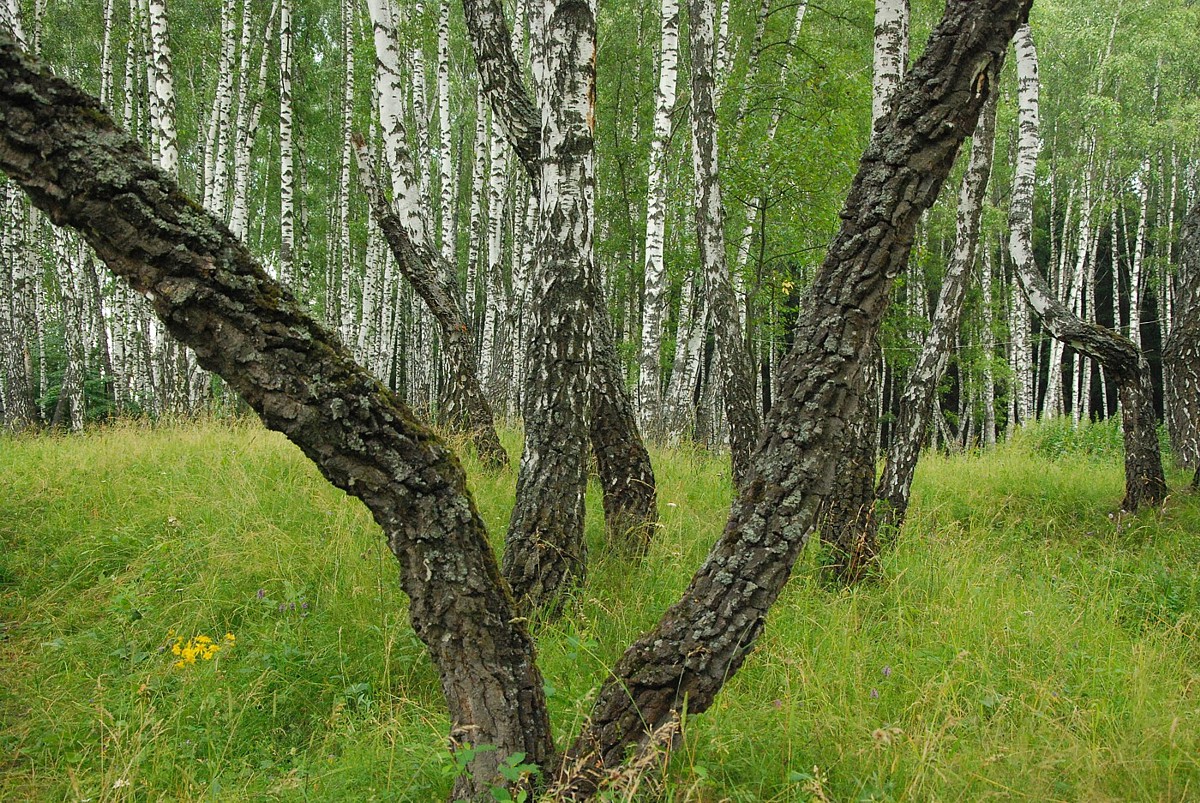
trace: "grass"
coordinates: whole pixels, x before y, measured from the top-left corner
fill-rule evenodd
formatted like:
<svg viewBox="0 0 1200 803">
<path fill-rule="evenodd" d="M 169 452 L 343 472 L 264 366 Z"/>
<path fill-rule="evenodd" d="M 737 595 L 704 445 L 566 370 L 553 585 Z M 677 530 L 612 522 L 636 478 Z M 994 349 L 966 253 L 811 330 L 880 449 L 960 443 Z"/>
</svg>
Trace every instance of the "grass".
<svg viewBox="0 0 1200 803">
<path fill-rule="evenodd" d="M 444 800 L 455 769 L 444 747 L 448 727 L 434 671 L 408 624 L 395 564 L 363 506 L 325 483 L 295 448 L 253 423 L 196 423 L 157 427 L 126 423 L 75 436 L 0 438 L 0 800 Z M 925 458 L 918 475 L 910 521 L 885 560 L 881 581 L 851 590 L 830 590 L 818 580 L 819 551 L 804 554 L 756 652 L 707 713 L 691 718 L 661 783 L 643 782 L 636 800 L 740 801 L 867 800 L 1184 800 L 1200 798 L 1200 500 L 1181 491 L 1162 510 L 1110 517 L 1123 494 L 1120 462 L 1101 433 L 1082 433 L 1087 448 L 1060 448 L 1070 435 L 1033 431 L 989 453 Z M 604 548 L 596 489 L 589 494 L 591 575 L 567 617 L 537 634 L 559 744 L 576 730 L 613 659 L 674 600 L 720 531 L 730 494 L 725 462 L 698 449 L 655 451 L 663 527 L 646 560 L 632 566 Z M 516 480 L 512 469 L 491 474 L 468 462 L 480 508 L 499 544 Z M 202 634 L 220 642 L 227 632 L 236 638 L 208 659 L 178 667 L 171 646 Z"/>
</svg>

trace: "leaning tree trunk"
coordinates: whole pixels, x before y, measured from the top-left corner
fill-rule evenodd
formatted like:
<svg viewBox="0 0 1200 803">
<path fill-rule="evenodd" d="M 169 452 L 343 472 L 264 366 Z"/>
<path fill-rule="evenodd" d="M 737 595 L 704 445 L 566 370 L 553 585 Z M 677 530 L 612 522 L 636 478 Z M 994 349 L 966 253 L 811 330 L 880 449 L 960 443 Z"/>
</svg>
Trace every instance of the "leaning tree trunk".
<svg viewBox="0 0 1200 803">
<path fill-rule="evenodd" d="M 1180 236 L 1180 255 L 1175 281 L 1175 291 L 1171 331 L 1163 349 L 1165 400 L 1166 416 L 1173 454 L 1179 465 L 1196 470 L 1192 484 L 1194 488 L 1200 487 L 1200 205 L 1196 205 L 1186 218 Z"/>
<path fill-rule="evenodd" d="M 222 375 L 267 424 L 296 443 L 334 485 L 361 499 L 381 526 L 400 565 L 413 627 L 430 651 L 450 709 L 452 747 L 491 744 L 498 749 L 469 753 L 467 772 L 456 779 L 455 797 L 487 799 L 492 785 L 509 786 L 497 769 L 516 752 L 538 765 L 554 755 L 541 677 L 535 663 L 534 648 L 503 584 L 480 517 L 466 489 L 464 472 L 452 452 L 391 393 L 356 363 L 337 337 L 313 320 L 300 302 L 271 279 L 220 222 L 181 193 L 176 184 L 153 166 L 132 138 L 117 129 L 96 101 L 33 65 L 10 40 L 0 35 L 0 165 L 57 224 L 75 226 L 110 268 L 148 299 L 174 336 L 193 347 L 203 366 Z"/>
<path fill-rule="evenodd" d="M 845 447 L 845 427 L 862 402 L 859 384 L 864 350 L 878 332 L 893 280 L 908 259 L 919 215 L 933 203 L 964 138 L 972 131 L 1016 27 L 1027 15 L 1029 3 L 1018 0 L 949 0 L 943 21 L 935 30 L 863 158 L 841 215 L 842 223 L 802 311 L 792 350 L 782 365 L 781 394 L 755 458 L 750 481 L 736 501 L 727 528 L 680 601 L 624 654 L 600 692 L 590 721 L 566 757 L 559 793 L 586 798 L 629 753 L 650 747 L 654 740 L 669 738 L 669 728 L 685 708 L 690 715 L 706 710 L 723 684 L 738 670 L 761 633 L 767 611 L 788 579 L 790 569 L 831 490 L 833 471 Z"/>
<path fill-rule="evenodd" d="M 714 66 L 714 0 L 689 0 L 689 19 L 692 71 L 693 162 L 696 187 L 695 210 L 698 244 L 705 277 L 705 294 L 714 335 L 729 434 L 734 489 L 740 490 L 749 478 L 750 459 L 759 436 L 760 417 L 755 405 L 754 378 L 742 333 L 737 300 L 729 274 L 724 241 L 724 212 L 718 175 L 717 122 L 714 97 L 716 82 Z"/>
<path fill-rule="evenodd" d="M 995 129 L 996 104 L 994 95 L 983 109 L 973 138 L 968 166 L 959 195 L 955 249 L 945 275 L 934 321 L 901 399 L 893 437 L 877 496 L 884 504 L 879 523 L 897 529 L 903 524 L 919 454 L 937 406 L 937 390 L 947 364 L 951 346 L 959 326 L 977 250 L 984 198 L 992 164 Z"/>
<path fill-rule="evenodd" d="M 851 435 L 848 448 L 837 473 L 836 488 L 820 518 L 820 535 L 829 552 L 825 570 L 839 582 L 853 583 L 864 577 L 877 552 L 878 528 L 873 509 L 876 495 L 876 467 L 881 444 L 877 404 L 881 399 L 881 372 L 877 367 L 882 361 L 881 344 L 877 338 L 869 343 L 869 355 L 864 358 L 863 391 L 865 398 L 877 401 L 859 405 L 857 418 L 847 423 Z M 908 0 L 876 0 L 874 37 L 872 130 L 887 113 L 908 63 L 910 10 Z"/>
<path fill-rule="evenodd" d="M 391 0 L 372 0 L 367 4 L 373 27 L 376 52 L 376 87 L 393 199 L 390 205 L 370 173 L 370 155 L 360 138 L 355 141 L 360 181 L 370 199 L 371 213 L 404 274 L 440 325 L 447 371 L 446 408 L 445 420 L 469 433 L 482 461 L 496 468 L 507 464 L 508 457 L 500 442 L 495 429 L 491 407 L 482 391 L 471 324 L 457 287 L 456 271 L 444 264 L 432 242 L 421 211 L 423 203 L 407 142 L 401 93 L 403 89 Z"/>
<path fill-rule="evenodd" d="M 1101 326 L 1083 321 L 1069 311 L 1052 292 L 1038 271 L 1032 247 L 1032 231 L 1034 183 L 1039 141 L 1037 57 L 1029 25 L 1023 25 L 1015 38 L 1018 72 L 1020 134 L 1010 213 L 1010 251 L 1021 287 L 1030 305 L 1051 335 L 1063 343 L 1099 361 L 1117 384 L 1121 402 L 1125 447 L 1125 497 L 1122 508 L 1132 511 L 1144 504 L 1157 504 L 1164 499 L 1167 491 L 1156 430 L 1149 366 L 1141 351 L 1131 340 Z"/>
</svg>

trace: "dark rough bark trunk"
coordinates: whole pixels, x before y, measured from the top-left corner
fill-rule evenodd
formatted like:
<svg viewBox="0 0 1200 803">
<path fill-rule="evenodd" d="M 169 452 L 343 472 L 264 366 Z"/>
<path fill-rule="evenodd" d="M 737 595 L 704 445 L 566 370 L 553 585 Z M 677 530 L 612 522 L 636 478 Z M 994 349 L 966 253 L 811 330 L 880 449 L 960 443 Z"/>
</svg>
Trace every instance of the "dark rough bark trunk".
<svg viewBox="0 0 1200 803">
<path fill-rule="evenodd" d="M 863 579 L 874 560 L 878 549 L 877 527 L 874 511 L 876 471 L 878 457 L 877 414 L 874 400 L 878 398 L 880 349 L 877 339 L 869 345 L 863 362 L 860 382 L 862 397 L 858 415 L 848 422 L 846 448 L 834 480 L 834 486 L 824 510 L 817 515 L 821 541 L 827 548 L 824 571 L 834 582 L 851 585 Z"/>
<path fill-rule="evenodd" d="M 1187 215 L 1180 236 L 1180 256 L 1175 281 L 1175 298 L 1171 330 L 1163 349 L 1166 418 L 1174 457 L 1180 466 L 1197 470 L 1193 486 L 1200 482 L 1200 204 Z"/>
<path fill-rule="evenodd" d="M 624 385 L 607 312 L 598 283 L 592 282 L 591 289 L 594 301 L 592 414 L 590 436 L 602 487 L 606 529 L 613 542 L 636 552 L 644 550 L 653 536 L 657 521 L 656 483 L 650 459 L 641 437 L 630 438 L 629 433 L 638 433 L 638 425 L 630 397 Z"/>
<path fill-rule="evenodd" d="M 584 502 L 589 421 L 592 303 L 587 290 L 594 271 L 592 241 L 593 212 L 590 203 L 593 181 L 594 62 L 595 20 L 585 0 L 568 0 L 557 5 L 546 24 L 548 103 L 541 134 L 540 210 L 536 251 L 530 277 L 534 288 L 528 337 L 528 369 L 524 397 L 525 443 L 503 565 L 520 608 L 526 612 L 541 609 L 551 616 L 560 608 L 565 594 L 585 577 Z"/>
<path fill-rule="evenodd" d="M 1116 384 L 1121 401 L 1125 451 L 1126 490 L 1122 508 L 1133 512 L 1144 504 L 1158 504 L 1166 497 L 1167 489 L 1156 432 L 1149 367 L 1140 349 L 1132 340 L 1101 326 L 1078 319 L 1054 294 L 1037 268 L 1032 245 L 1032 218 L 1038 138 L 1038 90 L 1037 57 L 1028 25 L 1021 27 L 1015 41 L 1018 64 L 1020 138 L 1017 169 L 1015 173 L 1010 212 L 1010 249 L 1019 283 L 1030 306 L 1051 336 L 1081 353 L 1097 360 Z"/>
<path fill-rule="evenodd" d="M 456 797 L 485 798 L 492 783 L 505 784 L 496 769 L 505 758 L 520 751 L 533 763 L 544 763 L 554 755 L 541 677 L 535 663 L 534 648 L 500 576 L 482 522 L 467 491 L 463 471 L 451 451 L 391 393 L 355 363 L 346 348 L 267 275 L 229 231 L 152 165 L 133 139 L 117 129 L 96 101 L 32 64 L 10 40 L 0 37 L 0 165 L 57 224 L 77 227 L 109 268 L 147 298 L 173 335 L 194 348 L 201 365 L 223 376 L 269 427 L 283 433 L 306 453 L 333 484 L 362 499 L 382 529 L 399 563 L 413 627 L 429 650 L 449 706 L 452 744 L 494 745 L 497 750 L 475 753 L 455 788 Z"/>
<path fill-rule="evenodd" d="M 892 440 L 877 496 L 882 503 L 879 524 L 896 529 L 902 526 L 909 502 L 912 482 L 921 449 L 937 406 L 937 388 L 945 371 L 951 347 L 959 326 L 977 250 L 984 197 L 991 170 L 995 129 L 996 102 L 994 95 L 982 112 L 974 135 L 967 169 L 959 199 L 955 250 L 945 275 L 933 323 L 900 401 Z"/>
<path fill-rule="evenodd" d="M 751 457 L 760 433 L 760 417 L 755 405 L 754 380 L 750 359 L 742 333 L 737 301 L 730 277 L 724 242 L 724 212 L 718 176 L 717 123 L 714 96 L 716 86 L 714 21 L 715 9 L 713 0 L 689 0 L 689 27 L 692 63 L 691 81 L 692 89 L 693 155 L 696 186 L 695 209 L 698 245 L 705 276 L 705 294 L 719 359 L 721 387 L 729 431 L 734 489 L 740 490 L 749 478 Z"/>
<path fill-rule="evenodd" d="M 897 100 L 865 154 L 841 215 L 842 222 L 799 319 L 793 348 L 781 366 L 781 392 L 755 459 L 749 483 L 736 501 L 727 527 L 680 601 L 624 654 L 599 694 L 591 720 L 567 756 L 559 791 L 583 799 L 634 749 L 644 748 L 687 707 L 689 715 L 707 710 L 722 685 L 739 669 L 763 628 L 766 613 L 788 579 L 791 568 L 833 486 L 833 472 L 846 446 L 846 427 L 860 405 L 862 356 L 877 333 L 893 280 L 909 255 L 918 218 L 933 202 L 965 137 L 972 131 L 1016 27 L 1028 14 L 1029 0 L 949 0 L 944 17 L 897 95 Z"/>
<path fill-rule="evenodd" d="M 620 372 L 607 314 L 589 251 L 579 258 L 589 260 L 591 307 L 593 382 L 591 440 L 603 486 L 607 529 L 616 535 L 635 534 L 637 540 L 650 536 L 657 521 L 654 475 Z M 482 84 L 493 110 L 537 192 L 543 193 L 543 154 L 558 159 L 539 136 L 541 126 L 539 113 L 524 86 L 522 75 L 513 56 L 510 33 L 499 0 L 464 0 L 463 7 Z M 567 216 L 554 214 L 552 208 L 541 207 L 539 226 L 546 226 L 560 238 L 570 234 L 561 228 L 570 222 Z M 574 155 L 590 164 L 594 153 L 590 128 L 586 138 L 572 138 L 569 148 L 588 148 Z M 554 95 L 564 87 L 551 85 L 547 94 L 551 105 L 580 102 Z M 532 376 L 546 376 L 548 370 L 536 367 L 532 351 L 528 356 Z M 559 14 L 570 13 L 571 2 L 561 2 Z M 585 213 L 590 227 L 595 212 L 587 207 Z M 538 289 L 533 294 L 536 303 L 546 304 Z M 555 69 L 547 69 L 554 82 Z M 536 272 L 531 280 L 539 288 Z M 530 420 L 525 419 L 526 431 L 530 430 Z"/>
<path fill-rule="evenodd" d="M 446 365 L 446 420 L 469 434 L 482 461 L 495 469 L 507 465 L 508 457 L 496 433 L 492 412 L 480 385 L 473 346 L 474 340 L 454 276 L 455 271 L 444 265 L 441 257 L 424 242 L 414 241 L 396 216 L 374 177 L 365 141 L 356 134 L 355 141 L 360 183 L 368 197 L 372 215 L 391 250 L 401 271 L 424 301 L 441 328 L 441 343 Z"/>
</svg>

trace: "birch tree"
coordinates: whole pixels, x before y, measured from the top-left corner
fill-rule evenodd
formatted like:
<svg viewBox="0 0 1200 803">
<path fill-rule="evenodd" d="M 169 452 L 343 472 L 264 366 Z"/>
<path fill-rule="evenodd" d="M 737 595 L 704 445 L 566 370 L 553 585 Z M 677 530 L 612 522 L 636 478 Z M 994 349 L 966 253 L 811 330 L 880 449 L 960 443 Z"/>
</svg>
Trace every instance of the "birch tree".
<svg viewBox="0 0 1200 803">
<path fill-rule="evenodd" d="M 696 184 L 695 215 L 700 258 L 704 273 L 706 301 L 716 345 L 716 355 L 729 430 L 733 484 L 739 490 L 748 479 L 750 458 L 759 435 L 760 417 L 755 407 L 754 379 L 743 336 L 737 301 L 730 278 L 724 240 L 724 212 L 718 175 L 717 122 L 714 100 L 715 86 L 714 20 L 715 9 L 713 0 L 689 0 L 689 27 L 692 67 L 693 166 Z"/>
<path fill-rule="evenodd" d="M 602 297 L 593 256 L 594 207 L 590 204 L 594 179 L 594 13 L 586 1 L 566 0 L 547 7 L 536 74 L 541 114 L 526 90 L 502 8 L 496 0 L 463 0 L 482 88 L 518 159 L 540 196 L 536 246 L 529 277 L 531 303 L 525 341 L 527 366 L 522 405 L 526 439 L 504 559 L 505 572 L 524 607 L 554 609 L 566 588 L 582 579 L 585 566 L 583 511 L 587 444 L 590 439 L 597 454 L 607 509 L 620 510 L 619 527 L 651 528 L 656 519 L 653 473 L 621 378 L 608 356 L 593 360 L 596 351 L 605 349 Z M 621 443 L 625 446 L 615 451 L 607 445 Z"/>
<path fill-rule="evenodd" d="M 1018 30 L 1015 42 L 1018 72 L 1020 137 L 1011 203 L 1009 248 L 1022 290 L 1032 309 L 1052 336 L 1100 362 L 1119 388 L 1125 445 L 1126 490 L 1122 508 L 1134 511 L 1143 504 L 1156 505 L 1166 496 L 1166 486 L 1155 428 L 1155 419 L 1148 364 L 1138 347 L 1129 339 L 1097 325 L 1084 322 L 1070 312 L 1048 287 L 1036 266 L 1031 237 L 1033 210 L 1034 181 L 1039 143 L 1038 95 L 1039 88 L 1037 55 L 1029 25 L 1024 25 Z"/>
<path fill-rule="evenodd" d="M 680 11 L 678 0 L 661 0 L 660 68 L 650 152 L 644 254 L 644 291 L 638 393 L 642 430 L 648 432 L 660 432 L 662 427 L 662 336 L 665 307 L 666 279 L 664 252 L 667 183 L 666 179 L 667 149 L 671 135 L 671 113 L 675 105 Z"/>
</svg>

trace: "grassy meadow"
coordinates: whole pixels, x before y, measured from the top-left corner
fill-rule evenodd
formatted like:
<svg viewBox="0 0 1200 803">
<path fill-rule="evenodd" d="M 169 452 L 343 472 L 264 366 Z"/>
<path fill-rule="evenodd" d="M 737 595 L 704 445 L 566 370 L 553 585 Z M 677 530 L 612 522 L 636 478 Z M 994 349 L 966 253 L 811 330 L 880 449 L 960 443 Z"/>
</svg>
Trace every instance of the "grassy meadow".
<svg viewBox="0 0 1200 803">
<path fill-rule="evenodd" d="M 254 422 L 119 424 L 75 436 L 0 437 L 0 800 L 444 800 L 457 767 L 444 748 L 448 727 L 434 671 L 408 624 L 395 563 L 362 505 L 325 483 L 298 450 Z M 1112 516 L 1123 492 L 1118 440 L 1112 427 L 1049 425 L 987 453 L 925 457 L 918 475 L 910 521 L 887 553 L 879 580 L 847 591 L 822 584 L 819 548 L 806 550 L 758 648 L 709 712 L 691 719 L 663 773 L 609 799 L 658 801 L 1142 801 L 1200 800 L 1200 499 L 1179 489 L 1162 510 Z M 539 631 L 540 656 L 560 745 L 576 730 L 615 656 L 677 597 L 722 527 L 730 497 L 726 461 L 696 448 L 654 451 L 663 526 L 645 560 L 633 565 L 605 549 L 596 488 L 589 493 L 590 578 L 564 619 Z M 516 471 L 489 473 L 468 461 L 474 493 L 499 550 Z"/>
</svg>

